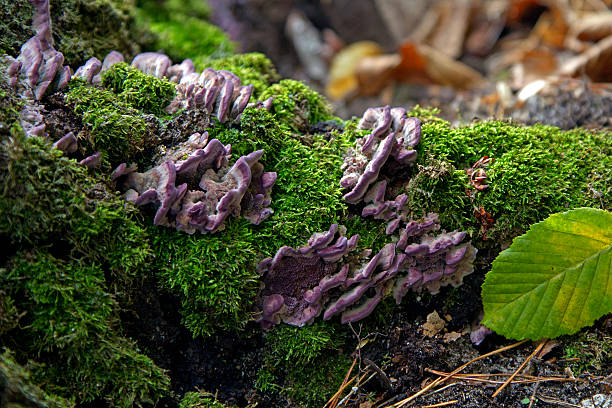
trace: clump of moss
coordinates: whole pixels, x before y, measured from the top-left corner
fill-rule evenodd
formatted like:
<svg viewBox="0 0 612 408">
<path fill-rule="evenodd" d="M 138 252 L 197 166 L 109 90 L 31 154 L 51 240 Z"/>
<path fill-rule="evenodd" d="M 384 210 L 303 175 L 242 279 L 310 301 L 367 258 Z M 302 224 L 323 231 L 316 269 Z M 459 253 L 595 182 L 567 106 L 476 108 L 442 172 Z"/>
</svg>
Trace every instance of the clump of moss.
<svg viewBox="0 0 612 408">
<path fill-rule="evenodd" d="M 198 391 L 200 392 L 189 392 L 185 394 L 179 404 L 179 408 L 225 408 L 230 407 L 223 404 L 216 399 L 214 395 L 206 392 Z"/>
<path fill-rule="evenodd" d="M 118 95 L 118 97 L 134 108 L 138 109 L 146 113 L 150 113 L 158 116 L 164 114 L 164 109 L 173 100 L 175 93 L 175 84 L 163 79 L 159 79 L 151 75 L 147 75 L 125 63 L 119 63 L 114 65 L 102 74 L 102 84 L 107 88 L 111 90 Z"/>
<path fill-rule="evenodd" d="M 4 76 L 3 78 L 5 66 L 0 61 L 0 98 L 3 102 L 0 106 L 0 142 L 11 136 L 17 135 L 22 133 L 22 131 L 19 120 L 19 113 L 23 106 L 23 102 L 11 87 L 9 87 Z"/>
<path fill-rule="evenodd" d="M 264 54 L 258 53 L 248 53 L 244 54 L 239 54 L 223 58 L 203 61 L 199 64 L 199 68 L 211 67 L 216 70 L 227 70 L 232 72 L 240 78 L 243 85 L 253 85 L 253 90 L 252 99 L 261 99 L 260 96 L 266 88 L 280 79 L 273 64 Z M 197 65 L 199 61 L 195 61 Z"/>
<path fill-rule="evenodd" d="M 142 266 L 151 254 L 145 232 L 133 221 L 137 213 L 125 205 L 121 199 L 107 192 L 93 179 L 88 177 L 84 168 L 63 156 L 61 151 L 54 149 L 47 143 L 37 138 L 25 138 L 21 137 L 2 144 L 2 154 L 0 158 L 0 174 L 3 181 L 0 193 L 0 209 L 3 215 L 0 221 L 0 236 L 14 245 L 43 246 L 55 243 L 61 247 L 60 241 L 69 244 L 64 250 L 75 255 L 84 256 L 92 261 L 106 265 L 116 274 L 126 278 Z"/>
<path fill-rule="evenodd" d="M 72 80 L 66 97 L 66 101 L 74 104 L 75 113 L 81 117 L 83 121 L 90 129 L 90 140 L 80 141 L 87 144 L 89 152 L 102 151 L 110 163 L 115 165 L 125 161 L 132 160 L 144 149 L 144 142 L 147 131 L 147 124 L 139 111 L 111 91 L 87 85 L 84 81 Z"/>
<path fill-rule="evenodd" d="M 20 361 L 35 358 L 38 363 L 32 371 L 32 378 L 45 392 L 85 401 L 106 398 L 115 406 L 129 406 L 155 400 L 168 390 L 168 378 L 150 359 L 140 353 L 133 342 L 121 336 L 117 298 L 122 299 L 133 281 L 149 262 L 152 255 L 146 231 L 137 224 L 138 213 L 94 178 L 81 166 L 41 139 L 17 135 L 1 143 L 0 164 L 0 209 L 4 215 L 0 222 L 0 237 L 9 244 L 0 260 L 0 306 L 0 342 L 11 345 Z"/>
<path fill-rule="evenodd" d="M 299 132 L 308 132 L 310 125 L 323 121 L 330 120 L 334 118 L 331 114 L 331 108 L 326 99 L 304 84 L 298 81 L 287 79 L 269 87 L 260 95 L 260 99 L 264 100 L 270 97 L 275 97 L 272 106 L 272 111 L 277 119 L 291 130 Z"/>
<path fill-rule="evenodd" d="M 5 349 L 0 356 L 0 406 L 5 407 L 19 407 L 23 406 L 34 407 L 59 408 L 69 408 L 74 406 L 74 402 L 62 398 L 57 396 L 49 395 L 32 383 L 31 374 L 28 369 L 17 362 L 13 353 Z"/>
<path fill-rule="evenodd" d="M 217 328 L 230 330 L 241 328 L 253 317 L 251 303 L 259 289 L 258 275 L 255 271 L 257 255 L 257 243 L 248 221 L 241 219 L 233 219 L 228 221 L 223 232 L 212 235 L 189 235 L 171 230 L 151 227 L 156 229 L 152 242 L 156 257 L 156 264 L 164 284 L 182 295 L 184 324 L 196 335 L 210 335 Z"/>
<path fill-rule="evenodd" d="M 608 334 L 597 331 L 594 333 L 584 333 L 574 336 L 566 336 L 567 343 L 564 346 L 564 359 L 568 360 L 565 364 L 570 367 L 575 376 L 585 373 L 600 373 L 612 364 L 612 337 Z"/>
<path fill-rule="evenodd" d="M 31 3 L 27 0 L 0 0 L 0 53 L 4 53 L 13 56 L 18 54 L 21 47 L 28 39 L 32 37 L 35 33 L 31 28 L 31 23 L 33 11 Z"/>
<path fill-rule="evenodd" d="M 609 132 L 594 133 L 583 130 L 562 131 L 557 128 L 539 125 L 525 127 L 503 122 L 482 122 L 463 127 L 451 129 L 445 121 L 433 121 L 423 124 L 421 143 L 418 147 L 419 157 L 407 190 L 411 210 L 420 215 L 430 211 L 439 213 L 443 227 L 450 229 L 460 229 L 478 233 L 497 242 L 505 242 L 525 231 L 527 227 L 552 213 L 583 206 L 610 208 L 612 201 L 610 182 L 612 178 L 612 139 Z M 487 169 L 489 188 L 479 193 L 469 185 L 469 178 L 464 171 L 485 155 L 494 159 Z M 492 226 L 483 225 L 481 208 L 495 220 Z"/>
<path fill-rule="evenodd" d="M 26 356 L 40 355 L 45 364 L 36 368 L 33 373 L 34 382 L 45 384 L 45 389 L 66 398 L 74 396 L 85 402 L 104 397 L 114 406 L 131 407 L 136 403 L 155 400 L 168 391 L 169 381 L 165 374 L 147 357 L 139 352 L 134 343 L 120 336 L 117 332 L 118 320 L 116 316 L 117 306 L 113 296 L 106 292 L 104 272 L 99 265 L 76 261 L 62 261 L 45 252 L 18 253 L 8 269 L 0 270 L 0 281 L 10 297 L 19 299 L 18 308 L 25 313 L 20 322 L 24 329 L 9 333 L 7 337 L 20 346 L 18 352 Z"/>
<path fill-rule="evenodd" d="M 147 28 L 137 22 L 135 18 L 134 0 L 51 0 L 50 5 L 53 28 L 53 35 L 56 42 L 56 48 L 62 52 L 66 59 L 66 64 L 74 67 L 82 65 L 85 61 L 91 57 L 103 58 L 108 52 L 115 50 L 121 52 L 128 60 L 136 54 L 151 41 L 151 35 Z"/>
<path fill-rule="evenodd" d="M 146 22 L 154 35 L 153 49 L 161 49 L 175 61 L 180 61 L 187 58 L 197 61 L 207 58 L 223 57 L 232 54 L 236 45 L 228 39 L 226 34 L 220 29 L 206 21 L 211 11 L 204 1 L 195 1 L 179 2 L 175 0 L 164 1 L 138 0 L 139 16 Z"/>
<path fill-rule="evenodd" d="M 346 336 L 338 334 L 344 329 L 329 323 L 317 322 L 310 326 L 300 327 L 281 325 L 266 334 L 266 349 L 264 359 L 264 366 L 260 369 L 256 383 L 257 389 L 264 392 L 271 391 L 277 392 L 281 391 L 291 399 L 292 405 L 311 407 L 321 406 L 336 392 L 351 364 L 351 360 L 345 355 L 339 354 L 337 350 L 344 346 L 344 340 Z"/>
</svg>

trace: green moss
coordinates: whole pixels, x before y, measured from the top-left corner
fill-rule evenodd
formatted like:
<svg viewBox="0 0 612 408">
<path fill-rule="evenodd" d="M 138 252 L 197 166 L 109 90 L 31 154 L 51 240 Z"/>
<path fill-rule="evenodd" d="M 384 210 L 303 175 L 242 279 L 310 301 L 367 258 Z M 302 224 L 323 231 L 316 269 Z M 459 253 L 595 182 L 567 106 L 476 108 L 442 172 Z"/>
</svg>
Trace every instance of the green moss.
<svg viewBox="0 0 612 408">
<path fill-rule="evenodd" d="M 451 130 L 446 122 L 432 121 L 423 125 L 418 161 L 407 189 L 411 211 L 418 215 L 431 211 L 439 212 L 443 227 L 482 233 L 481 225 L 474 213 L 474 208 L 482 208 L 492 216 L 496 223 L 486 232 L 488 238 L 498 242 L 504 242 L 525 231 L 529 225 L 539 221 L 552 213 L 583 206 L 609 208 L 612 204 L 611 188 L 609 182 L 612 178 L 612 139 L 609 132 L 594 133 L 583 130 L 562 131 L 557 128 L 539 125 L 524 127 L 502 122 L 482 122 Z M 475 192 L 470 185 L 464 170 L 486 155 L 495 159 L 487 170 L 489 188 L 482 192 Z"/>
<path fill-rule="evenodd" d="M 224 231 L 213 235 L 190 235 L 168 229 L 154 227 L 153 247 L 156 254 L 156 263 L 164 284 L 182 295 L 184 323 L 195 335 L 210 335 L 215 328 L 232 329 L 243 327 L 252 316 L 251 303 L 259 289 L 258 276 L 255 271 L 256 250 L 255 239 L 247 220 L 242 219 L 229 220 Z"/>
<path fill-rule="evenodd" d="M 336 337 L 335 329 L 331 324 L 320 322 L 316 322 L 312 325 L 303 327 L 299 327 L 287 325 L 281 325 L 275 328 L 266 335 L 266 342 L 270 348 L 269 352 L 266 356 L 266 360 L 269 366 L 275 367 L 280 365 L 287 366 L 293 365 L 306 366 L 321 355 L 322 350 L 333 350 L 344 343 Z"/>
<path fill-rule="evenodd" d="M 566 336 L 564 343 L 564 359 L 569 360 L 564 363 L 570 367 L 575 376 L 585 373 L 599 373 L 612 365 L 612 336 L 599 332 L 594 333 L 584 333 L 573 336 Z"/>
<path fill-rule="evenodd" d="M 243 85 L 248 85 L 252 84 L 254 88 L 252 96 L 252 100 L 258 100 L 265 89 L 269 87 L 273 82 L 277 82 L 280 78 L 273 64 L 264 54 L 258 53 L 247 53 L 245 54 L 239 54 L 223 58 L 203 61 L 194 61 L 200 70 L 206 67 L 211 67 L 216 70 L 227 70 L 232 72 L 240 78 Z"/>
<path fill-rule="evenodd" d="M 107 266 L 120 281 L 130 280 L 146 262 L 151 255 L 145 231 L 136 224 L 137 212 L 124 204 L 123 200 L 108 192 L 98 183 L 87 175 L 85 169 L 62 155 L 61 151 L 54 149 L 47 143 L 37 138 L 15 138 L 2 144 L 2 153 L 0 161 L 0 174 L 3 182 L 0 194 L 0 210 L 4 216 L 0 218 L 0 235 L 5 240 L 16 245 L 41 247 L 47 245 L 68 246 L 64 251 Z"/>
<path fill-rule="evenodd" d="M 134 0 L 51 0 L 50 4 L 54 38 L 56 42 L 55 47 L 64 54 L 67 64 L 73 67 L 78 67 L 91 57 L 103 58 L 108 52 L 115 50 L 120 52 L 129 60 L 136 54 L 151 40 L 151 35 L 146 28 L 136 22 L 134 11 Z"/>
<path fill-rule="evenodd" d="M 224 405 L 217 400 L 214 395 L 209 393 L 199 391 L 201 392 L 189 392 L 185 394 L 179 404 L 179 408 L 225 408 L 229 406 Z"/>
<path fill-rule="evenodd" d="M 291 130 L 301 132 L 308 132 L 310 124 L 314 124 L 323 121 L 330 120 L 334 118 L 331 114 L 331 107 L 325 98 L 317 93 L 301 82 L 289 79 L 285 79 L 269 87 L 260 95 L 260 99 L 264 100 L 270 97 L 274 97 L 272 111 L 277 119 Z"/>
<path fill-rule="evenodd" d="M 316 322 L 310 326 L 300 327 L 281 325 L 266 334 L 266 349 L 264 358 L 265 364 L 258 373 L 256 384 L 257 389 L 264 392 L 281 392 L 290 398 L 293 406 L 300 406 L 313 407 L 322 406 L 337 390 L 342 382 L 351 363 L 347 356 L 338 353 L 338 349 L 344 346 L 346 335 L 346 329 L 338 324 Z"/>
<path fill-rule="evenodd" d="M 134 160 L 144 148 L 143 144 L 147 133 L 147 124 L 139 111 L 111 91 L 87 85 L 82 81 L 72 80 L 66 97 L 66 101 L 75 105 L 75 112 L 91 130 L 91 136 L 89 140 L 79 141 L 86 144 L 90 152 L 99 151 L 103 152 L 107 160 L 113 165 L 130 160 Z"/>
<path fill-rule="evenodd" d="M 30 1 L 26 0 L 0 0 L 0 51 L 9 55 L 14 56 L 18 54 L 23 43 L 24 43 L 35 34 L 31 27 L 31 22 L 33 11 Z"/>
<path fill-rule="evenodd" d="M 77 261 L 62 261 L 44 252 L 18 253 L 10 268 L 0 270 L 0 281 L 10 296 L 19 300 L 17 307 L 25 313 L 20 322 L 21 330 L 8 334 L 11 343 L 18 344 L 19 352 L 27 356 L 38 355 L 43 363 L 33 371 L 33 379 L 47 391 L 68 398 L 74 396 L 79 400 L 85 402 L 100 398 L 108 399 L 112 406 L 128 407 L 155 400 L 168 391 L 169 379 L 149 358 L 139 352 L 134 343 L 118 335 L 117 305 L 113 296 L 106 291 L 104 272 L 98 265 Z"/>
<path fill-rule="evenodd" d="M 19 119 L 19 113 L 23 107 L 23 102 L 13 89 L 9 87 L 4 76 L 5 66 L 0 62 L 0 99 L 2 100 L 2 104 L 0 104 L 0 141 L 6 140 L 9 136 L 17 136 L 23 134 Z M 0 59 L 3 57 L 0 53 Z"/>
<path fill-rule="evenodd" d="M 324 356 L 315 361 L 307 368 L 300 367 L 300 368 L 295 367 L 287 374 L 286 378 L 287 384 L 284 390 L 287 396 L 298 406 L 310 407 L 314 408 L 323 406 L 337 391 L 341 385 L 351 365 L 352 361 L 345 355 L 336 353 Z"/>
<path fill-rule="evenodd" d="M 0 356 L 0 406 L 9 408 L 30 407 L 61 408 L 67 408 L 75 406 L 73 402 L 56 396 L 48 395 L 38 387 L 32 383 L 31 374 L 28 369 L 17 362 L 13 353 L 5 349 Z"/>
<path fill-rule="evenodd" d="M 222 30 L 206 21 L 210 10 L 204 1 L 193 1 L 181 2 L 174 0 L 166 1 L 138 0 L 140 18 L 146 22 L 156 37 L 151 48 L 162 50 L 175 61 L 180 61 L 187 58 L 197 61 L 210 57 L 215 58 L 230 55 L 234 50 L 235 44 L 229 40 Z"/>
<path fill-rule="evenodd" d="M 162 79 L 159 79 L 151 75 L 147 75 L 125 63 L 119 63 L 114 65 L 102 75 L 102 84 L 115 93 L 124 101 L 131 106 L 144 112 L 154 114 L 159 116 L 164 114 L 164 108 L 169 105 L 175 95 L 175 84 Z"/>
</svg>

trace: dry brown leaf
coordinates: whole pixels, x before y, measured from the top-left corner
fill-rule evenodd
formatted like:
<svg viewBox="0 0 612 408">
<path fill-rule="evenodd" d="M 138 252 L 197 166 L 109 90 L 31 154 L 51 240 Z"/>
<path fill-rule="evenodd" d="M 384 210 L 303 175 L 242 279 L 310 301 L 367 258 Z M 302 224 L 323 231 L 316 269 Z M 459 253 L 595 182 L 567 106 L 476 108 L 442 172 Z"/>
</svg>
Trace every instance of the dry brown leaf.
<svg viewBox="0 0 612 408">
<path fill-rule="evenodd" d="M 378 93 L 393 80 L 393 74 L 401 62 L 401 57 L 395 53 L 388 55 L 384 55 L 365 57 L 358 63 L 355 70 L 355 74 L 358 84 L 358 93 L 361 95 L 374 95 Z"/>
<path fill-rule="evenodd" d="M 549 11 L 542 13 L 532 31 L 531 35 L 536 36 L 542 44 L 554 47 L 559 49 L 563 47 L 569 27 L 563 12 L 559 8 L 554 8 Z"/>
<path fill-rule="evenodd" d="M 507 1 L 487 1 L 480 6 L 471 23 L 472 27 L 465 43 L 465 49 L 468 54 L 482 57 L 488 54 L 493 48 L 503 30 L 506 23 L 507 13 Z"/>
<path fill-rule="evenodd" d="M 446 1 L 439 3 L 437 8 L 440 16 L 435 30 L 428 45 L 440 51 L 451 58 L 459 58 L 462 54 L 464 41 L 469 23 L 471 7 L 471 0 L 457 0 L 455 1 Z"/>
<path fill-rule="evenodd" d="M 342 49 L 333 59 L 329 71 L 328 82 L 326 88 L 326 95 L 332 99 L 341 99 L 357 91 L 358 87 L 358 82 L 355 73 L 357 67 L 361 60 L 367 57 L 382 54 L 383 50 L 378 44 L 368 41 L 362 41 L 350 45 Z"/>
<path fill-rule="evenodd" d="M 418 24 L 426 13 L 431 3 L 431 0 L 413 0 L 409 1 L 401 0 L 374 0 L 378 12 L 384 21 L 394 40 L 398 44 L 405 40 L 411 32 Z"/>
<path fill-rule="evenodd" d="M 453 60 L 441 52 L 429 46 L 415 44 L 411 42 L 405 42 L 400 48 L 401 63 L 395 73 L 395 78 L 401 81 L 422 84 L 437 84 L 452 87 L 458 89 L 473 89 L 482 87 L 486 85 L 486 79 L 475 70 L 460 62 Z"/>
<path fill-rule="evenodd" d="M 537 354 L 535 357 L 539 359 L 541 359 L 551 352 L 554 348 L 556 348 L 559 344 L 557 341 L 553 340 L 548 340 L 543 347 Z"/>
<path fill-rule="evenodd" d="M 451 332 L 444 334 L 443 339 L 443 341 L 447 343 L 456 341 L 458 339 L 462 336 L 462 333 L 457 332 L 453 331 L 454 332 Z"/>
<path fill-rule="evenodd" d="M 612 12 L 599 12 L 595 13 L 585 13 L 572 24 L 571 32 L 578 40 L 595 42 L 612 35 Z"/>
<path fill-rule="evenodd" d="M 569 60 L 564 66 L 559 69 L 559 74 L 576 77 L 581 75 L 585 75 L 595 82 L 612 82 L 612 36 L 609 36 L 592 46 L 583 53 Z"/>
<path fill-rule="evenodd" d="M 434 336 L 444 329 L 446 322 L 438 315 L 437 310 L 427 315 L 427 321 L 423 324 L 422 328 L 424 336 L 428 337 L 432 337 Z"/>
</svg>

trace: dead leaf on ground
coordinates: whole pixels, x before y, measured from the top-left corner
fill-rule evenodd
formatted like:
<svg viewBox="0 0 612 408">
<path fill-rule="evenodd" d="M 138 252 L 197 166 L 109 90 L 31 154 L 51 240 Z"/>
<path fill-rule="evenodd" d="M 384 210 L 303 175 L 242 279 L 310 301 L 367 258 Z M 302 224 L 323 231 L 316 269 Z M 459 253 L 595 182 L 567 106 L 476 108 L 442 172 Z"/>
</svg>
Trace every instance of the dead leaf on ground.
<svg viewBox="0 0 612 408">
<path fill-rule="evenodd" d="M 585 75 L 595 82 L 612 82 L 612 36 L 609 36 L 592 46 L 583 53 L 571 59 L 559 69 L 559 74 L 575 77 Z"/>
<path fill-rule="evenodd" d="M 437 310 L 427 315 L 427 321 L 423 324 L 422 328 L 424 336 L 428 337 L 432 337 L 434 336 L 444 329 L 446 322 L 438 315 Z"/>
<path fill-rule="evenodd" d="M 359 61 L 355 70 L 355 75 L 357 79 L 359 92 L 360 95 L 374 95 L 389 84 L 393 79 L 393 74 L 401 62 L 401 57 L 395 53 L 388 55 L 383 55 L 366 57 Z"/>
<path fill-rule="evenodd" d="M 384 50 L 377 44 L 370 41 L 364 41 L 351 44 L 344 48 L 336 55 L 332 61 L 329 71 L 328 83 L 326 87 L 326 92 L 329 97 L 336 100 L 341 99 L 352 93 L 356 92 L 358 88 L 358 81 L 356 75 L 356 68 L 364 58 L 382 54 Z"/>
<path fill-rule="evenodd" d="M 401 63 L 395 73 L 395 78 L 401 81 L 422 84 L 437 84 L 445 86 L 449 86 L 458 89 L 474 89 L 486 86 L 487 82 L 485 78 L 479 73 L 473 69 L 462 63 L 454 60 L 441 52 L 431 47 L 410 42 L 405 42 L 400 48 Z"/>
<path fill-rule="evenodd" d="M 571 34 L 581 41 L 587 41 L 596 42 L 608 36 L 612 35 L 612 12 L 599 12 L 595 13 L 585 13 L 576 20 L 572 26 Z"/>
</svg>

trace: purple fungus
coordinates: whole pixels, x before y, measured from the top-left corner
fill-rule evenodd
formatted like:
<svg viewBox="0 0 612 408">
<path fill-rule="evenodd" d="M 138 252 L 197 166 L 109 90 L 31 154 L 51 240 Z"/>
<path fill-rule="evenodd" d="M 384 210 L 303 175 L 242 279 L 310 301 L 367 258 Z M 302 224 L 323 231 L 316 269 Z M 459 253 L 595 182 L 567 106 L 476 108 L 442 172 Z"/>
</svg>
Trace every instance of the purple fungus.
<svg viewBox="0 0 612 408">
<path fill-rule="evenodd" d="M 53 144 L 53 147 L 64 152 L 66 154 L 75 153 L 78 148 L 78 143 L 76 138 L 73 132 L 69 132 Z"/>
<path fill-rule="evenodd" d="M 85 166 L 90 169 L 92 169 L 96 168 L 100 166 L 102 162 L 102 156 L 101 152 L 95 152 L 95 153 L 85 158 L 79 162 L 80 165 Z"/>
<path fill-rule="evenodd" d="M 348 239 L 344 236 L 346 229 L 333 224 L 328 231 L 313 234 L 304 248 L 281 247 L 274 257 L 263 260 L 258 267 L 264 283 L 261 294 L 263 300 L 274 295 L 280 295 L 284 300 L 284 308 L 272 319 L 262 321 L 262 326 L 267 329 L 274 325 L 277 321 L 300 326 L 310 323 L 323 311 L 323 319 L 327 320 L 339 314 L 343 323 L 358 321 L 369 315 L 385 295 L 392 294 L 398 303 L 410 291 L 427 290 L 435 294 L 443 284 L 459 285 L 464 276 L 472 272 L 476 249 L 468 242 L 463 242 L 467 234 L 458 232 L 442 233 L 436 236 L 430 234 L 439 227 L 436 214 L 430 214 L 422 222 L 410 221 L 402 232 L 400 242 L 387 244 L 373 256 L 370 251 L 355 252 L 358 235 Z"/>
<path fill-rule="evenodd" d="M 96 84 L 101 83 L 101 76 L 104 72 L 108 70 L 114 65 L 121 62 L 124 62 L 125 60 L 122 54 L 116 51 L 112 51 L 106 55 L 103 61 L 98 73 L 92 79 L 91 83 Z"/>
<path fill-rule="evenodd" d="M 83 79 L 88 83 L 92 83 L 94 78 L 100 71 L 102 67 L 102 63 L 96 57 L 92 57 L 82 66 L 78 68 L 74 75 L 75 78 L 79 78 Z"/>
<path fill-rule="evenodd" d="M 119 189 L 125 192 L 125 198 L 135 202 L 139 196 L 150 190 L 157 191 L 157 200 L 146 204 L 152 204 L 155 211 L 154 224 L 172 227 L 191 234 L 197 231 L 204 233 L 213 233 L 223 228 L 226 220 L 231 216 L 242 216 L 257 225 L 272 214 L 272 210 L 268 207 L 271 202 L 271 189 L 276 179 L 276 172 L 264 172 L 263 165 L 259 163 L 264 151 L 259 150 L 238 158 L 234 164 L 230 166 L 229 161 L 231 145 L 224 145 L 217 139 L 208 140 L 208 133 L 202 134 L 194 133 L 185 141 L 166 151 L 164 155 L 158 158 L 157 165 L 143 173 L 137 172 L 135 167 L 121 164 L 112 172 L 111 179 L 116 181 Z"/>
<path fill-rule="evenodd" d="M 166 75 L 171 82 L 177 83 L 181 83 L 182 79 L 187 77 L 187 76 L 195 73 L 195 67 L 193 61 L 189 59 L 186 59 L 179 64 L 175 64 L 168 68 Z"/>
<path fill-rule="evenodd" d="M 417 118 L 407 117 L 405 109 L 385 107 L 367 109 L 358 125 L 358 129 L 371 130 L 370 134 L 357 140 L 356 144 L 345 157 L 342 169 L 344 173 L 340 182 L 341 186 L 349 191 L 345 194 L 344 199 L 351 204 L 367 203 L 362 212 L 362 216 L 370 216 L 388 221 L 386 231 L 388 235 L 393 234 L 405 221 L 406 215 L 404 209 L 407 202 L 407 196 L 403 194 L 396 195 L 399 189 L 397 185 L 389 189 L 388 184 L 394 172 L 400 171 L 413 164 L 417 156 L 415 148 L 420 140 L 420 122 Z"/>
<path fill-rule="evenodd" d="M 153 52 L 147 52 L 136 55 L 132 61 L 131 65 L 146 74 L 161 78 L 165 77 L 168 70 L 172 64 L 170 58 L 164 54 Z"/>
</svg>

